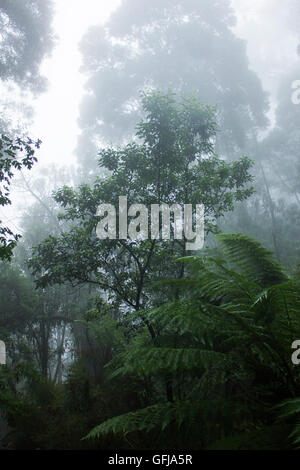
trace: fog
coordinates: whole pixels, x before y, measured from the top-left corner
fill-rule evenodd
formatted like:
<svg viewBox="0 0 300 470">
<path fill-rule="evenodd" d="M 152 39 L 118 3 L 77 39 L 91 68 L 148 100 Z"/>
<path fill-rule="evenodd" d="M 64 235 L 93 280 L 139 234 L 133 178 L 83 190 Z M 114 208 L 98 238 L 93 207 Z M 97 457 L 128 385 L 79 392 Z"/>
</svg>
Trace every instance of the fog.
<svg viewBox="0 0 300 470">
<path fill-rule="evenodd" d="M 300 383 L 297 371 L 300 330 L 300 188 L 299 133 L 300 103 L 300 7 L 297 0 L 84 0 L 0 0 L 0 343 L 5 347 L 0 364 L 0 449 L 75 449 L 119 450 L 296 449 L 300 438 L 297 423 Z"/>
<path fill-rule="evenodd" d="M 85 2 L 83 7 L 80 0 L 70 3 L 57 0 L 54 4 L 53 30 L 56 37 L 55 44 L 50 57 L 44 60 L 41 65 L 41 74 L 47 78 L 47 89 L 43 94 L 39 95 L 31 105 L 34 109 L 33 120 L 28 130 L 36 137 L 43 136 L 43 146 L 40 154 L 39 165 L 51 163 L 65 164 L 76 164 L 76 145 L 80 128 L 78 124 L 79 108 L 84 90 L 85 76 L 80 70 L 82 58 L 78 47 L 83 35 L 91 25 L 103 24 L 118 5 L 119 1 L 109 2 L 92 0 Z M 236 24 L 233 28 L 236 34 L 247 42 L 247 50 L 250 66 L 257 74 L 261 80 L 265 90 L 271 93 L 271 102 L 276 104 L 276 96 L 281 76 L 287 71 L 287 63 L 290 68 L 298 63 L 297 48 L 299 34 L 293 23 L 289 26 L 288 20 L 293 16 L 288 8 L 281 2 L 276 0 L 257 1 L 246 1 L 231 0 L 236 16 Z M 59 151 L 54 143 L 60 141 Z"/>
</svg>

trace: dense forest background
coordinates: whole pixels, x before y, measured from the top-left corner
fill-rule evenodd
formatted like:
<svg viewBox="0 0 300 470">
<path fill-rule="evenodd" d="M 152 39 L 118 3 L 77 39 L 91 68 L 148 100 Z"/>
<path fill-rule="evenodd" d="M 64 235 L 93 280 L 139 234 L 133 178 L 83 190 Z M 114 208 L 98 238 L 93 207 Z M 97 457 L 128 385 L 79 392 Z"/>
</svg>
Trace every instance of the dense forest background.
<svg viewBox="0 0 300 470">
<path fill-rule="evenodd" d="M 0 365 L 0 445 L 6 449 L 290 449 L 299 447 L 300 382 L 299 367 L 292 361 L 293 343 L 300 339 L 300 106 L 292 99 L 294 82 L 299 79 L 299 3 L 289 0 L 286 8 L 278 0 L 264 0 L 272 15 L 279 12 L 294 49 L 276 78 L 276 86 L 268 91 L 249 63 L 247 43 L 236 34 L 236 3 L 225 0 L 121 0 L 107 20 L 86 30 L 80 43 L 84 89 L 77 122 L 80 128 L 75 165 L 65 165 L 62 140 L 52 144 L 62 164 L 38 167 L 43 138 L 30 135 L 35 99 L 47 92 L 47 79 L 42 72 L 43 61 L 54 53 L 58 39 L 54 30 L 55 2 L 51 0 L 0 0 L 0 84 L 1 94 L 0 137 L 0 206 L 14 214 L 20 203 L 23 211 L 17 227 L 8 220 L 0 221 L 0 339 L 6 343 L 7 365 Z M 126 196 L 129 204 L 193 204 L 205 204 L 205 247 L 199 251 L 186 251 L 185 239 L 99 239 L 96 234 L 98 204 L 118 204 L 119 196 Z M 257 60 L 260 73 L 272 61 L 260 55 Z"/>
</svg>

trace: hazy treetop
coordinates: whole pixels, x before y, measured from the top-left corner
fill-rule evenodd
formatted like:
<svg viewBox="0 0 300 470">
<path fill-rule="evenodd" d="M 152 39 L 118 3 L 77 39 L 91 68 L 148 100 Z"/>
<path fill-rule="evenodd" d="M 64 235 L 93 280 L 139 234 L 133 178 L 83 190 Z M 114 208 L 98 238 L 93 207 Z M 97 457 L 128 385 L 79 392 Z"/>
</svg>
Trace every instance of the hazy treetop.
<svg viewBox="0 0 300 470">
<path fill-rule="evenodd" d="M 87 74 L 86 93 L 81 108 L 79 124 L 83 131 L 77 151 L 80 159 L 87 162 L 101 142 L 108 141 L 119 142 L 131 135 L 134 127 L 140 118 L 138 104 L 140 91 L 154 88 L 166 91 L 170 86 L 174 91 L 194 91 L 201 101 L 208 104 L 217 104 L 220 111 L 220 126 L 222 130 L 223 153 L 233 153 L 237 148 L 245 151 L 247 139 L 252 130 L 266 125 L 267 100 L 258 77 L 249 67 L 245 41 L 236 37 L 232 30 L 235 20 L 234 12 L 230 5 L 230 1 L 225 0 L 156 0 L 152 2 L 140 0 L 123 0 L 120 6 L 112 15 L 106 24 L 91 27 L 82 40 L 81 49 L 83 57 L 83 71 Z M 91 143 L 95 143 L 94 150 Z"/>
<path fill-rule="evenodd" d="M 5 0 L 1 0 L 0 7 L 0 45 L 1 49 L 0 66 L 0 78 L 5 81 L 10 79 L 24 87 L 36 91 L 41 91 L 45 85 L 45 80 L 40 75 L 39 68 L 42 60 L 49 52 L 53 45 L 53 37 L 51 27 L 53 5 L 52 0 L 25 0 L 19 1 Z"/>
</svg>

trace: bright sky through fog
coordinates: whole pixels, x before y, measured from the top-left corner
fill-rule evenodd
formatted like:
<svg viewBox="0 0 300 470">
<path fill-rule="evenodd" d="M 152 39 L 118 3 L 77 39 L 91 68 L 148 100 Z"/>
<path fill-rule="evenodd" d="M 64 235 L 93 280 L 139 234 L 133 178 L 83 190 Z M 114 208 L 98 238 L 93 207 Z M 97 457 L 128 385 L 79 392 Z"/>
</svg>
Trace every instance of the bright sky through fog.
<svg viewBox="0 0 300 470">
<path fill-rule="evenodd" d="M 38 153 L 39 165 L 54 163 L 60 166 L 76 162 L 75 157 L 72 153 L 75 149 L 77 136 L 79 132 L 77 121 L 80 103 L 83 91 L 84 76 L 78 72 L 82 61 L 77 45 L 90 25 L 103 23 L 120 2 L 119 0 L 55 0 L 55 6 L 56 12 L 54 22 L 54 27 L 57 37 L 57 45 L 50 58 L 45 61 L 42 67 L 42 73 L 48 78 L 49 84 L 47 93 L 40 96 L 36 102 L 34 124 L 30 133 L 43 141 L 41 149 Z"/>
<path fill-rule="evenodd" d="M 234 32 L 240 37 L 247 40 L 247 51 L 251 68 L 256 72 L 262 81 L 263 87 L 273 95 L 273 99 L 275 99 L 281 75 L 286 71 L 286 65 L 290 66 L 294 63 L 298 65 L 299 59 L 296 53 L 296 49 L 298 42 L 297 34 L 289 28 L 290 16 L 289 5 L 292 0 L 231 0 L 232 5 L 236 13 L 237 19 L 237 25 Z"/>
</svg>

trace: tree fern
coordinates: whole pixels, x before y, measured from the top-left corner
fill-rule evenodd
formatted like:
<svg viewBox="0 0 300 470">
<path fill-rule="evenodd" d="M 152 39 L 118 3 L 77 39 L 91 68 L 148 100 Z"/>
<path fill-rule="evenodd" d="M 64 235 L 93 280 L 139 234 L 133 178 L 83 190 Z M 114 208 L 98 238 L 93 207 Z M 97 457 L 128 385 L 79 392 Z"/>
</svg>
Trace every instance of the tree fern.
<svg viewBox="0 0 300 470">
<path fill-rule="evenodd" d="M 282 266 L 275 261 L 272 252 L 264 248 L 259 242 L 241 234 L 221 234 L 216 236 L 224 248 L 228 259 L 241 269 L 241 270 L 249 279 L 253 280 L 263 286 L 268 286 L 285 281 L 287 277 L 283 271 Z"/>
<path fill-rule="evenodd" d="M 150 375 L 164 372 L 176 374 L 185 371 L 195 371 L 208 368 L 224 359 L 224 355 L 218 352 L 193 348 L 174 348 L 150 347 L 148 348 L 137 348 L 118 356 L 114 359 L 113 364 L 122 363 L 123 365 L 115 369 L 111 375 L 113 377 L 122 374 L 129 374 L 136 373 L 146 375 Z"/>
<path fill-rule="evenodd" d="M 108 376 L 112 381 L 118 376 L 137 376 L 149 379 L 154 386 L 153 401 L 149 406 L 110 419 L 96 427 L 86 437 L 93 438 L 113 433 L 127 434 L 131 432 L 155 429 L 165 430 L 171 423 L 179 428 L 194 423 L 196 428 L 205 427 L 208 440 L 202 442 L 209 442 L 210 430 L 216 436 L 215 422 L 219 427 L 221 438 L 235 431 L 247 431 L 258 412 L 268 417 L 273 404 L 272 394 L 276 395 L 278 389 L 288 397 L 296 394 L 298 380 L 290 362 L 290 345 L 300 332 L 300 297 L 299 282 L 288 278 L 283 269 L 273 258 L 271 253 L 255 241 L 242 235 L 219 235 L 218 239 L 224 251 L 216 256 L 209 255 L 183 258 L 177 261 L 186 265 L 186 278 L 167 281 L 159 283 L 159 288 L 168 290 L 171 285 L 178 294 L 172 302 L 133 313 L 130 317 L 137 327 L 137 334 L 129 346 L 107 365 Z M 145 323 L 151 324 L 155 337 L 148 336 Z M 265 383 L 266 376 L 270 382 Z"/>
</svg>

